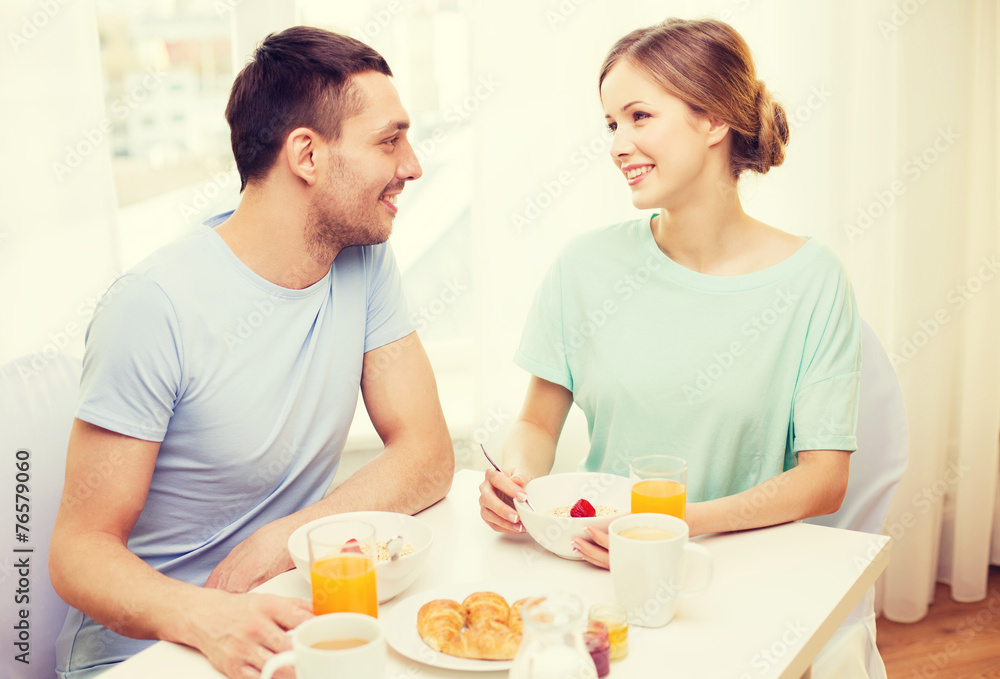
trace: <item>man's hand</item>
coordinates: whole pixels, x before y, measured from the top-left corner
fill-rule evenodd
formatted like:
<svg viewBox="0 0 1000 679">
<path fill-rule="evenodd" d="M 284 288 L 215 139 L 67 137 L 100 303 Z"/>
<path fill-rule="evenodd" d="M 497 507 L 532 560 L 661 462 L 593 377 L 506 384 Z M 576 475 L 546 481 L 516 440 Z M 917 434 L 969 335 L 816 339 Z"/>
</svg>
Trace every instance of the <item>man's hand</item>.
<svg viewBox="0 0 1000 679">
<path fill-rule="evenodd" d="M 205 587 L 236 593 L 247 592 L 273 577 L 294 567 L 287 550 L 287 541 L 291 531 L 284 529 L 282 522 L 276 521 L 262 527 L 232 550 L 214 569 L 205 583 Z"/>
<path fill-rule="evenodd" d="M 290 636 L 286 633 L 312 616 L 311 604 L 300 599 L 258 594 L 234 594 L 211 590 L 203 590 L 205 596 L 199 597 L 199 604 L 185 622 L 190 626 L 185 641 L 203 653 L 215 668 L 231 679 L 259 679 L 261 667 L 275 654 L 291 648 Z"/>
</svg>

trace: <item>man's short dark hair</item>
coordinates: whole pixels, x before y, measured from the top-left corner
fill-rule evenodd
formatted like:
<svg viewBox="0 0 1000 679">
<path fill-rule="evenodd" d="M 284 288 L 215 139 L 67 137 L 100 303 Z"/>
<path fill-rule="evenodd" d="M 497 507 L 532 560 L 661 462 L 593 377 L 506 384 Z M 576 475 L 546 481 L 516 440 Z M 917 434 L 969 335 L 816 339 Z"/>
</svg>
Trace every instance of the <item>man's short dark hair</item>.
<svg viewBox="0 0 1000 679">
<path fill-rule="evenodd" d="M 361 96 L 349 82 L 353 75 L 366 72 L 376 72 L 391 76 L 391 71 L 385 59 L 369 46 L 353 38 L 313 27 L 297 26 L 267 36 L 234 81 L 225 114 L 231 130 L 231 142 L 237 168 L 241 178 L 241 192 L 249 182 L 263 179 L 271 168 L 288 134 L 298 127 L 308 127 L 328 139 L 339 139 L 342 121 L 359 111 L 363 105 Z"/>
</svg>

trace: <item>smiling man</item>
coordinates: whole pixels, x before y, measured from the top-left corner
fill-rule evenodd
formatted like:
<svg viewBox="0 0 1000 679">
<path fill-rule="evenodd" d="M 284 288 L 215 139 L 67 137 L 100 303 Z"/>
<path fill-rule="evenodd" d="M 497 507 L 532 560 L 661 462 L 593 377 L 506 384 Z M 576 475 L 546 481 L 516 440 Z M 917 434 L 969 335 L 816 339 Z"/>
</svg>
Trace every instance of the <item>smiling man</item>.
<svg viewBox="0 0 1000 679">
<path fill-rule="evenodd" d="M 442 498 L 450 486 L 455 459 L 429 363 L 409 320 L 394 256 L 387 243 L 401 190 L 422 173 L 407 137 L 408 120 L 381 55 L 356 40 L 313 28 L 296 27 L 268 37 L 236 79 L 226 111 L 244 194 L 237 210 L 214 228 L 207 226 L 158 251 L 116 281 L 95 313 L 88 332 L 79 406 L 70 441 L 64 494 L 51 545 L 50 571 L 55 589 L 72 606 L 58 644 L 58 674 L 64 679 L 90 678 L 160 638 L 193 646 L 229 677 L 257 677 L 265 660 L 290 646 L 287 631 L 312 614 L 303 601 L 245 592 L 293 566 L 284 546 L 290 533 L 309 520 L 339 512 L 372 509 L 414 513 Z M 328 495 L 360 393 L 386 449 Z"/>
</svg>

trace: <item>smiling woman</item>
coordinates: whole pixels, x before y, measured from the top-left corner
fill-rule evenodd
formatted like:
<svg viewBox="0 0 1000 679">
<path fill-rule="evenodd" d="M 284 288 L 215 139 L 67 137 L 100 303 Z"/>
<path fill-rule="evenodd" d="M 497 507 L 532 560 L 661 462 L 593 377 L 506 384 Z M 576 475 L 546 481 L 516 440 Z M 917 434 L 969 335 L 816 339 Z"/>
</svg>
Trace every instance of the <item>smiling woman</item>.
<svg viewBox="0 0 1000 679">
<path fill-rule="evenodd" d="M 521 532 L 521 525 L 500 496 L 517 497 L 527 482 L 552 470 L 556 445 L 573 402 L 587 417 L 591 443 L 580 470 L 628 475 L 630 462 L 645 453 L 670 454 L 688 463 L 686 518 L 692 535 L 762 527 L 835 512 L 846 491 L 850 455 L 855 449 L 860 363 L 860 323 L 852 288 L 842 264 L 825 245 L 774 228 L 744 213 L 735 184 L 744 171 L 762 174 L 782 162 L 789 132 L 783 109 L 773 102 L 759 80 L 746 43 L 732 27 L 718 20 L 672 20 L 632 32 L 615 43 L 598 76 L 601 100 L 611 134 L 610 157 L 629 189 L 634 207 L 657 211 L 651 218 L 643 216 L 577 236 L 565 247 L 542 284 L 526 323 L 515 361 L 532 375 L 523 409 L 504 447 L 504 472 L 487 472 L 480 503 L 482 516 L 498 532 Z M 615 305 L 614 321 L 592 326 L 583 340 L 567 350 L 567 331 L 591 323 L 615 283 L 643 269 L 648 274 L 641 287 Z M 591 540 L 574 538 L 575 553 L 592 564 L 608 568 L 607 533 L 590 529 Z M 756 329 L 765 318 L 768 332 Z"/>
<path fill-rule="evenodd" d="M 745 42 L 723 22 L 670 20 L 660 25 L 632 32 L 612 47 L 598 78 L 607 122 L 613 136 L 609 155 L 630 188 L 634 207 L 659 210 L 651 219 L 640 218 L 580 236 L 565 248 L 540 290 L 523 335 L 516 361 L 534 376 L 519 425 L 542 426 L 546 445 L 529 447 L 517 424 L 505 450 L 505 462 L 532 476 L 547 473 L 571 398 L 583 409 L 591 426 L 590 450 L 581 468 L 626 474 L 631 457 L 652 449 L 681 456 L 691 465 L 687 496 L 693 503 L 692 534 L 760 526 L 835 511 L 843 494 L 849 453 L 853 451 L 860 337 L 853 292 L 839 261 L 824 245 L 777 230 L 745 214 L 735 188 L 737 177 L 749 168 L 762 173 L 781 160 L 788 135 L 783 112 L 763 93 Z M 567 328 L 583 327 L 603 303 L 603 290 L 642 269 L 648 274 L 642 287 L 616 305 L 614 318 L 568 349 L 564 341 Z M 786 473 L 791 483 L 759 512 L 730 512 L 761 484 Z M 486 492 L 487 521 L 500 530 L 518 530 L 502 516 L 507 510 Z M 777 332 L 753 332 L 755 319 L 764 314 Z M 787 300 L 779 314 L 772 307 L 778 298 Z M 714 378 L 705 385 L 699 376 L 707 372 Z M 739 96 L 751 85 L 754 97 Z"/>
</svg>

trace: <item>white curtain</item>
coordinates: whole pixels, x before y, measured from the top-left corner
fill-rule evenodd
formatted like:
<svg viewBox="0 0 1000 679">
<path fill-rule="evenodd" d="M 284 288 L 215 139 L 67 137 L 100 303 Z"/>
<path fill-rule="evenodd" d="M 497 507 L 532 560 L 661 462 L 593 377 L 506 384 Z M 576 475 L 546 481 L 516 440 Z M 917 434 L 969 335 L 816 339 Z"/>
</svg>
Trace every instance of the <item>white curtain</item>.
<svg viewBox="0 0 1000 679">
<path fill-rule="evenodd" d="M 1000 94 L 998 83 L 1000 13 L 996 2 L 986 0 L 951 3 L 926 3 L 896 33 L 895 114 L 887 119 L 897 138 L 897 160 L 909 164 L 912 179 L 891 224 L 894 260 L 881 277 L 894 302 L 884 322 L 890 333 L 882 338 L 897 355 L 897 369 L 906 399 L 911 435 L 910 467 L 893 504 L 886 530 L 899 536 L 883 586 L 882 612 L 892 620 L 913 621 L 924 617 L 937 580 L 950 583 L 952 597 L 960 602 L 985 599 L 990 560 L 1000 564 L 1000 523 L 996 519 L 1000 409 L 1000 216 L 998 205 L 1000 138 L 997 134 Z"/>
<path fill-rule="evenodd" d="M 761 77 L 786 105 L 792 120 L 792 140 L 785 165 L 740 187 L 748 213 L 786 230 L 816 237 L 834 247 L 850 269 L 862 311 L 896 361 L 911 424 L 911 464 L 894 503 L 886 531 L 895 537 L 894 557 L 881 588 L 883 612 L 894 620 L 913 621 L 925 615 L 935 580 L 946 580 L 956 600 L 984 599 L 989 561 L 1000 562 L 1000 518 L 997 506 L 1000 399 L 1000 228 L 998 224 L 998 8 L 994 0 L 854 0 L 804 3 L 787 0 L 646 0 L 624 3 L 607 0 L 513 0 L 503 3 L 441 3 L 450 11 L 468 12 L 471 50 L 470 82 L 492 84 L 470 119 L 475 157 L 470 197 L 461 192 L 453 200 L 471 201 L 472 245 L 480 333 L 478 347 L 481 394 L 474 394 L 495 422 L 490 446 L 496 450 L 517 410 L 528 378 L 510 362 L 534 291 L 560 247 L 575 234 L 634 215 L 627 188 L 610 162 L 595 78 L 609 45 L 627 32 L 670 16 L 723 18 L 740 30 L 754 51 Z M 12 0 L 0 9 L 5 44 L 0 51 L 0 97 L 4 158 L 0 173 L 4 209 L 0 221 L 0 362 L 25 353 L 50 351 L 72 325 L 74 343 L 81 339 L 92 299 L 117 271 L 116 212 L 107 141 L 98 140 L 72 174 L 57 176 L 52 167 L 104 120 L 93 0 L 68 3 Z M 573 467 L 586 450 L 586 424 L 575 410 L 560 446 L 557 469 Z M 272 27 L 253 25 L 241 32 L 258 36 Z M 9 35 L 27 35 L 15 50 Z M 392 64 L 403 80 L 407 65 Z M 59 8 L 46 18 L 42 5 Z"/>
</svg>

